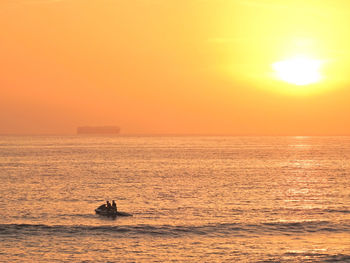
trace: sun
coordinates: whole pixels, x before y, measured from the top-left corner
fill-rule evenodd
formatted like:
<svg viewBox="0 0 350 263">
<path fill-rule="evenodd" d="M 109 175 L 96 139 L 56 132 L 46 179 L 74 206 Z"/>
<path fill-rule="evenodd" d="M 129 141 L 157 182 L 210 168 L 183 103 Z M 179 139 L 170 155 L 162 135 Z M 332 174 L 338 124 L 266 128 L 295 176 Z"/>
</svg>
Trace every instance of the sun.
<svg viewBox="0 0 350 263">
<path fill-rule="evenodd" d="M 303 86 L 319 82 L 322 78 L 320 71 L 322 65 L 322 61 L 301 56 L 273 63 L 273 68 L 278 78 L 288 83 L 300 86 Z"/>
</svg>

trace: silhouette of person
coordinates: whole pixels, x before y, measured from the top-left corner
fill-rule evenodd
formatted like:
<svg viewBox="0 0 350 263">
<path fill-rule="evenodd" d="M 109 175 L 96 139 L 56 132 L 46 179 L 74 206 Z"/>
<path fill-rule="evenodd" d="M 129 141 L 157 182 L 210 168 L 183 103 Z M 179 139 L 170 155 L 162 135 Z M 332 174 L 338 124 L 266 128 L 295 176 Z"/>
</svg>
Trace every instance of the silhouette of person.
<svg viewBox="0 0 350 263">
<path fill-rule="evenodd" d="M 112 207 L 109 201 L 107 199 L 107 209 L 110 210 L 111 210 Z"/>
<path fill-rule="evenodd" d="M 117 211 L 117 206 L 114 200 L 112 202 L 112 207 L 114 211 Z"/>
</svg>

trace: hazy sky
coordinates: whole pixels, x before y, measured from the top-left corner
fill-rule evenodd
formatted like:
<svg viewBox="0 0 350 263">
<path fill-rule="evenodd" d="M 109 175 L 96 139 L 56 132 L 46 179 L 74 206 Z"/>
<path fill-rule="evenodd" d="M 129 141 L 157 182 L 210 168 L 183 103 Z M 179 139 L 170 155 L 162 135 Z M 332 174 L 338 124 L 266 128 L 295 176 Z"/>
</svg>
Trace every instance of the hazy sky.
<svg viewBox="0 0 350 263">
<path fill-rule="evenodd" d="M 78 125 L 120 125 L 123 133 L 141 133 L 263 135 L 350 135 L 350 34 L 350 2 L 346 0 L 300 1 L 258 0 L 0 0 L 0 133 L 74 133 Z M 288 84 L 276 78 L 272 68 L 273 63 L 299 54 L 323 61 L 322 80 L 312 85 L 300 86 Z"/>
</svg>

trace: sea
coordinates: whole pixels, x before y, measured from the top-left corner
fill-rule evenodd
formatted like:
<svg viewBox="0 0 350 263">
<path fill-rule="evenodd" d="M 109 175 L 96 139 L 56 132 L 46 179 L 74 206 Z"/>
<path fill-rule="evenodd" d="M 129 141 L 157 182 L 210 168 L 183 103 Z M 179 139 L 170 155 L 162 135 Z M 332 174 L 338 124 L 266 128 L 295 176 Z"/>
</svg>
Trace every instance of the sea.
<svg viewBox="0 0 350 263">
<path fill-rule="evenodd" d="M 180 136 L 0 136 L 0 262 L 350 262 L 350 137 L 268 137 Z M 119 211 L 130 213 L 134 216 L 112 218 L 96 215 L 94 209 L 107 201 L 115 200 Z"/>
</svg>

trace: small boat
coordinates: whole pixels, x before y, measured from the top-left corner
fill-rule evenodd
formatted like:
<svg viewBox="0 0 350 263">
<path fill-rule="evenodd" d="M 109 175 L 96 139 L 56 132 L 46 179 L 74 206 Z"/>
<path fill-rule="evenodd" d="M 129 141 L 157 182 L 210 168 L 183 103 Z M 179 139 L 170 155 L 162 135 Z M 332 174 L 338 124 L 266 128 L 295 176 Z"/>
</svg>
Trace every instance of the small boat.
<svg viewBox="0 0 350 263">
<path fill-rule="evenodd" d="M 115 209 L 107 209 L 106 205 L 102 205 L 95 209 L 96 214 L 109 217 L 126 216 L 131 216 L 133 215 L 125 212 L 116 211 L 118 210 Z"/>
</svg>

